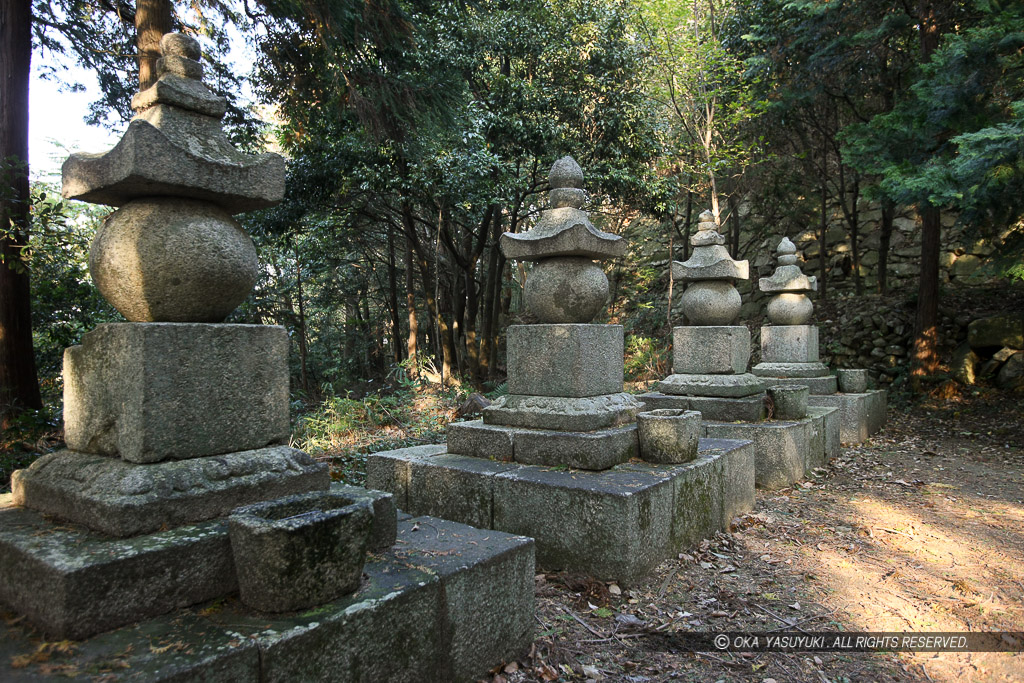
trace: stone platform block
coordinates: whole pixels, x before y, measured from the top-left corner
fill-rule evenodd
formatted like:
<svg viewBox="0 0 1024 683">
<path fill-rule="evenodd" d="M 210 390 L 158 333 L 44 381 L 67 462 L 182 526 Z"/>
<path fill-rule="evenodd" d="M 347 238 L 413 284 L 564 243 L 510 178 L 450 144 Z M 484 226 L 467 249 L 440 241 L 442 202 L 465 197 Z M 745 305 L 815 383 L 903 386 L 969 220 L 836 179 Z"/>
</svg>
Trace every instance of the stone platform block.
<svg viewBox="0 0 1024 683">
<path fill-rule="evenodd" d="M 809 400 L 811 406 L 838 408 L 840 416 L 840 441 L 846 444 L 860 444 L 884 426 L 887 398 L 886 390 L 874 390 L 866 393 L 851 394 L 812 395 Z"/>
<path fill-rule="evenodd" d="M 693 541 L 723 528 L 730 518 L 753 507 L 754 446 L 749 442 L 701 439 L 697 460 L 682 465 L 624 464 L 602 472 L 492 462 L 441 455 L 408 454 L 410 479 L 404 482 L 394 475 L 403 451 L 370 455 L 367 464 L 368 485 L 404 484 L 405 488 L 394 491 L 397 497 L 407 496 L 412 514 L 420 514 L 422 505 L 463 517 L 453 521 L 492 519 L 491 528 L 536 538 L 538 563 L 547 568 L 582 571 L 601 578 L 629 583 L 637 581 L 661 561 Z M 455 495 L 462 490 L 473 504 L 435 502 Z M 485 491 L 491 491 L 489 507 Z"/>
<path fill-rule="evenodd" d="M 839 454 L 841 448 L 840 433 L 840 425 L 841 419 L 839 409 L 816 406 L 808 406 L 808 417 L 821 420 L 822 458 L 822 463 L 811 467 L 825 465 Z"/>
<path fill-rule="evenodd" d="M 638 441 L 635 423 L 623 426 L 586 432 L 561 431 L 489 425 L 480 420 L 461 423 L 451 423 L 448 428 L 448 452 L 482 458 L 506 461 L 513 460 L 518 463 L 568 467 L 591 470 L 604 470 L 638 455 Z"/>
<path fill-rule="evenodd" d="M 819 359 L 819 333 L 816 325 L 767 325 L 761 327 L 761 359 L 767 363 L 817 363 Z"/>
<path fill-rule="evenodd" d="M 404 511 L 411 509 L 409 503 L 409 487 L 412 480 L 412 468 L 413 462 L 446 453 L 447 449 L 446 444 L 431 444 L 386 451 L 370 454 L 367 459 L 367 472 L 366 485 L 368 489 L 388 492 L 392 494 L 395 504 L 399 510 Z"/>
<path fill-rule="evenodd" d="M 624 373 L 623 358 L 624 347 L 622 326 L 590 324 L 535 324 L 510 326 L 507 331 L 507 369 L 509 394 L 535 396 L 552 396 L 576 398 L 622 393 Z"/>
<path fill-rule="evenodd" d="M 733 421 L 737 420 L 754 422 L 766 418 L 766 409 L 763 394 L 738 398 L 719 398 L 670 395 L 657 392 L 649 392 L 636 397 L 644 403 L 645 410 L 664 409 L 672 409 L 695 410 L 701 412 L 703 420 Z"/>
<path fill-rule="evenodd" d="M 64 359 L 64 406 L 66 443 L 71 450 L 119 456 L 132 462 L 147 463 L 249 450 L 286 442 L 289 436 L 288 341 L 286 330 L 281 326 L 186 323 L 108 323 L 84 334 L 81 345 L 67 348 Z"/>
<path fill-rule="evenodd" d="M 446 453 L 429 458 L 411 461 L 411 481 L 416 483 L 408 489 L 408 510 L 414 510 L 419 514 L 454 520 L 479 528 L 493 528 L 493 501 L 494 475 L 517 468 L 514 463 L 498 462 L 478 457 Z"/>
<path fill-rule="evenodd" d="M 52 524 L 37 512 L 16 507 L 0 510 L 0 599 L 49 636 L 60 639 L 78 639 L 178 608 L 237 592 L 237 584 L 225 521 L 213 521 L 129 539 L 113 539 L 78 527 Z"/>
<path fill-rule="evenodd" d="M 314 490 L 326 490 L 331 483 L 326 467 L 301 451 L 284 445 L 260 449 L 207 457 L 142 465 L 107 456 L 87 454 L 65 450 L 43 456 L 26 469 L 16 471 L 12 477 L 13 502 L 113 536 L 126 537 L 220 517 L 241 505 Z"/>
<path fill-rule="evenodd" d="M 215 520 L 126 539 L 112 538 L 78 526 L 54 522 L 38 512 L 19 507 L 0 508 L 0 602 L 27 616 L 30 622 L 52 638 L 78 639 L 182 607 L 234 593 L 238 586 L 226 520 Z M 390 493 L 334 484 L 330 491 L 367 502 L 375 509 L 369 547 L 377 552 L 394 544 L 396 532 L 396 509 Z"/>
<path fill-rule="evenodd" d="M 762 381 L 767 388 L 778 386 L 788 386 L 799 385 L 808 387 L 812 395 L 834 394 L 837 390 L 837 378 L 833 375 L 826 375 L 818 377 L 804 377 L 792 378 L 761 376 Z M 754 374 L 758 374 L 760 366 L 755 366 L 751 369 Z"/>
<path fill-rule="evenodd" d="M 770 378 L 819 378 L 828 376 L 828 368 L 823 363 L 817 362 L 760 362 L 750 370 L 755 375 L 766 380 Z"/>
<path fill-rule="evenodd" d="M 732 423 L 704 422 L 707 435 L 716 438 L 753 440 L 755 447 L 755 475 L 756 487 L 764 489 L 778 489 L 793 485 L 804 476 L 807 455 L 814 442 L 810 417 L 795 421 L 766 421 L 758 423 Z"/>
<path fill-rule="evenodd" d="M 484 424 L 492 425 L 564 431 L 584 432 L 621 426 L 634 422 L 637 413 L 643 406 L 632 394 L 618 393 L 608 395 L 580 398 L 510 395 L 500 397 L 491 405 L 482 410 Z"/>
<path fill-rule="evenodd" d="M 202 605 L 104 633 L 78 643 L 68 655 L 57 654 L 50 661 L 12 669 L 12 658 L 37 651 L 39 637 L 21 625 L 5 625 L 0 640 L 0 678 L 6 681 L 37 680 L 43 677 L 42 665 L 62 665 L 62 674 L 91 680 L 95 672 L 111 669 L 135 680 L 160 681 L 198 680 L 217 681 L 471 681 L 485 676 L 496 665 L 523 655 L 532 642 L 534 617 L 534 545 L 532 540 L 421 516 L 399 523 L 400 542 L 394 549 L 369 556 L 360 588 L 354 593 L 310 610 L 275 616 L 252 613 L 236 600 Z"/>
<path fill-rule="evenodd" d="M 728 398 L 741 398 L 763 393 L 765 388 L 763 382 L 757 377 L 750 373 L 741 374 L 673 374 L 658 383 L 657 388 L 660 392 L 668 394 L 701 397 Z"/>
<path fill-rule="evenodd" d="M 673 372 L 679 374 L 745 374 L 751 351 L 751 335 L 747 326 L 681 326 L 673 328 Z"/>
</svg>

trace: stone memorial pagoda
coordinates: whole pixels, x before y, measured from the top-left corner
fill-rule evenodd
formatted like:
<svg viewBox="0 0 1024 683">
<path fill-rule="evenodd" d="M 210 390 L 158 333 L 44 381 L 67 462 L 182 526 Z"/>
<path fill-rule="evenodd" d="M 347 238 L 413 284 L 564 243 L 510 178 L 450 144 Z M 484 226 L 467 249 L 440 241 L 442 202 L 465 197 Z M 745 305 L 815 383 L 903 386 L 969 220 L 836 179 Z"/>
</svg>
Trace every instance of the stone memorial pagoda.
<svg viewBox="0 0 1024 683">
<path fill-rule="evenodd" d="M 886 392 L 867 390 L 866 370 L 840 370 L 833 376 L 819 358 L 819 332 L 817 326 L 810 323 L 814 305 L 807 295 L 817 289 L 816 277 L 804 275 L 799 265 L 796 246 L 785 236 L 777 247 L 777 268 L 770 277 L 759 278 L 760 291 L 771 295 L 765 311 L 771 325 L 761 326 L 761 362 L 751 370 L 769 387 L 804 385 L 809 388 L 809 405 L 816 408 L 838 408 L 840 417 L 839 439 L 844 443 L 861 443 L 883 426 L 885 417 Z"/>
<path fill-rule="evenodd" d="M 767 393 L 763 380 L 748 371 L 751 349 L 751 335 L 747 326 L 736 324 L 742 301 L 734 282 L 749 278 L 748 261 L 735 261 L 724 247 L 725 241 L 711 212 L 701 212 L 697 232 L 689 239 L 694 251 L 686 262 L 672 262 L 673 278 L 688 284 L 681 298 L 681 308 L 690 325 L 675 327 L 673 331 L 673 373 L 660 382 L 656 391 L 639 396 L 648 409 L 667 408 L 696 410 L 702 414 L 706 436 L 754 440 L 756 447 L 756 480 L 759 487 L 778 488 L 790 485 L 802 477 L 806 469 L 823 463 L 830 428 L 835 438 L 827 446 L 838 448 L 837 420 L 830 415 L 808 415 L 806 390 Z"/>
<path fill-rule="evenodd" d="M 161 40 L 160 80 L 132 100 L 137 114 L 118 145 L 104 154 L 72 154 L 63 168 L 65 197 L 117 206 L 94 238 L 89 268 L 100 291 L 129 322 L 100 325 L 64 353 L 66 450 L 44 456 L 12 477 L 13 495 L 0 502 L 0 601 L 48 637 L 84 641 L 66 649 L 66 666 L 84 671 L 117 658 L 140 679 L 297 680 L 473 680 L 532 642 L 534 554 L 532 540 L 427 518 L 399 521 L 391 494 L 332 484 L 326 466 L 289 446 L 288 337 L 284 327 L 222 322 L 247 296 L 260 275 L 256 249 L 233 214 L 278 204 L 284 193 L 284 160 L 275 154 L 245 155 L 234 149 L 220 128 L 226 102 L 203 85 L 200 45 L 187 35 L 169 34 Z M 35 650 L 35 635 L 19 626 L 8 626 L 0 648 L 0 679 L 38 675 L 31 667 L 9 668 L 18 655 Z M 194 604 L 240 595 L 217 610 L 215 621 Z M 181 648 L 157 648 L 155 642 L 181 642 Z M 430 537 L 417 530 L 430 523 Z"/>
<path fill-rule="evenodd" d="M 367 467 L 368 485 L 394 493 L 401 509 L 533 537 L 537 544 L 538 563 L 546 568 L 584 571 L 601 578 L 633 583 L 681 547 L 724 527 L 734 515 L 751 508 L 753 496 L 753 453 L 749 443 L 697 440 L 696 415 L 676 410 L 637 422 L 642 405 L 623 389 L 623 327 L 590 323 L 606 304 L 609 281 L 596 261 L 622 256 L 627 248 L 623 238 L 597 230 L 583 209 L 586 197 L 581 169 L 571 157 L 563 157 L 551 167 L 549 204 L 531 231 L 501 236 L 501 249 L 508 259 L 534 262 L 522 292 L 527 312 L 536 323 L 510 326 L 507 332 L 508 394 L 483 410 L 482 420 L 449 424 L 446 445 L 419 447 L 370 455 Z"/>
</svg>

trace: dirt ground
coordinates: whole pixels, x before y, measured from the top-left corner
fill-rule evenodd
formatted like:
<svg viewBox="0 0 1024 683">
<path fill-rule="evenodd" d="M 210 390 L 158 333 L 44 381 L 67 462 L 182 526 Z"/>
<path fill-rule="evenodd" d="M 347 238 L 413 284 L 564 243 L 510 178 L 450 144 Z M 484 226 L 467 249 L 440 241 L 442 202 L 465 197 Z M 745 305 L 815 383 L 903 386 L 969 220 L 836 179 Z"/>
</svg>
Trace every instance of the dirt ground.
<svg viewBox="0 0 1024 683">
<path fill-rule="evenodd" d="M 530 656 L 494 672 L 493 682 L 570 680 L 677 681 L 1024 681 L 1024 653 L 686 653 L 655 645 L 640 631 L 769 631 L 782 629 L 868 631 L 1024 631 L 1024 396 L 977 391 L 969 395 L 927 402 L 912 409 L 890 408 L 887 427 L 865 444 L 845 449 L 826 469 L 809 474 L 796 488 L 758 493 L 755 511 L 734 522 L 731 534 L 723 534 L 661 566 L 646 583 L 626 589 L 576 576 L 537 574 L 538 636 Z"/>
</svg>

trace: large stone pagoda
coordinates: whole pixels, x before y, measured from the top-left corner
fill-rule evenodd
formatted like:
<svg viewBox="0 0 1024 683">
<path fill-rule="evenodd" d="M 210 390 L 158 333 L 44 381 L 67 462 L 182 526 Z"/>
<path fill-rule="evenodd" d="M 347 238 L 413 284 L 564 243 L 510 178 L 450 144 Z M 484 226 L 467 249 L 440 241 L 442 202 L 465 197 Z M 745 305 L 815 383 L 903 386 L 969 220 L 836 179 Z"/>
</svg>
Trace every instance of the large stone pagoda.
<svg viewBox="0 0 1024 683">
<path fill-rule="evenodd" d="M 101 292 L 130 322 L 100 325 L 64 354 L 66 450 L 44 456 L 12 477 L 13 496 L 0 497 L 0 603 L 26 618 L 9 620 L 0 643 L 0 680 L 36 680 L 48 672 L 110 671 L 113 662 L 139 680 L 474 680 L 530 646 L 533 627 L 534 546 L 531 539 L 425 517 L 398 519 L 392 494 L 331 483 L 326 466 L 289 446 L 288 337 L 284 327 L 223 323 L 248 294 L 260 273 L 255 246 L 232 215 L 282 201 L 285 163 L 277 154 L 244 155 L 233 148 L 220 129 L 226 103 L 203 85 L 199 44 L 189 36 L 164 35 L 157 83 L 133 99 L 137 115 L 116 148 L 102 155 L 75 154 L 64 165 L 64 196 L 120 207 L 103 224 L 93 244 L 89 268 Z M 48 638 L 81 640 L 46 658 L 38 658 L 40 632 Z"/>
<path fill-rule="evenodd" d="M 535 227 L 522 234 L 504 233 L 500 244 L 506 258 L 534 262 L 524 286 L 524 303 L 537 324 L 510 326 L 507 332 L 508 394 L 483 411 L 483 420 L 450 425 L 447 444 L 450 452 L 501 458 L 521 463 L 602 470 L 626 461 L 637 453 L 636 414 L 641 404 L 623 390 L 623 328 L 618 325 L 589 324 L 605 305 L 609 289 L 607 277 L 595 260 L 623 256 L 626 245 L 622 238 L 596 229 L 584 210 L 583 173 L 571 156 L 557 160 L 550 170 L 549 208 L 543 211 Z"/>
<path fill-rule="evenodd" d="M 643 405 L 623 390 L 623 327 L 590 323 L 606 304 L 609 283 L 597 261 L 624 255 L 625 241 L 595 228 L 584 210 L 583 172 L 571 157 L 556 160 L 550 172 L 549 204 L 531 231 L 501 236 L 501 249 L 508 259 L 534 262 L 523 289 L 527 314 L 535 323 L 510 326 L 507 332 L 508 395 L 483 410 L 482 420 L 449 424 L 446 445 L 418 447 L 371 455 L 367 464 L 367 484 L 394 494 L 401 509 L 535 538 L 539 564 L 545 568 L 574 570 L 625 583 L 636 582 L 667 556 L 727 525 L 732 516 L 751 508 L 753 497 L 753 446 L 748 442 L 698 439 L 699 415 L 678 410 L 637 419 Z"/>
</svg>

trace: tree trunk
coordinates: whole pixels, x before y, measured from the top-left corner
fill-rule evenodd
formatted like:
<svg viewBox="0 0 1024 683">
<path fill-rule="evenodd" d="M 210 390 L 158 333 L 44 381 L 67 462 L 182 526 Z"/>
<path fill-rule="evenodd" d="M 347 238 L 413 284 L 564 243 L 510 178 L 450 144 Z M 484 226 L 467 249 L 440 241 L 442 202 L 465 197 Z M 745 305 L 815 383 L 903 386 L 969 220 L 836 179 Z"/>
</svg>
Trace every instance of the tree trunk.
<svg viewBox="0 0 1024 683">
<path fill-rule="evenodd" d="M 730 232 L 732 240 L 731 249 L 733 259 L 740 259 L 739 251 L 740 239 L 740 225 L 737 202 L 734 193 L 729 195 L 727 202 L 730 210 L 730 224 L 731 228 Z"/>
<path fill-rule="evenodd" d="M 826 184 L 823 178 L 820 189 L 820 209 L 821 213 L 819 231 L 819 296 L 821 301 L 827 300 L 827 191 Z"/>
<path fill-rule="evenodd" d="M 941 215 L 938 207 L 927 206 L 919 208 L 922 221 L 921 254 L 921 265 L 911 377 L 912 386 L 916 392 L 922 389 L 922 378 L 935 372 L 938 365 L 938 309 L 939 289 L 938 284 L 941 223 Z"/>
<path fill-rule="evenodd" d="M 854 273 L 855 285 L 855 291 L 858 297 L 863 294 L 863 286 L 860 268 L 859 237 L 859 203 L 860 181 L 859 177 L 854 177 L 852 195 L 851 201 L 852 205 L 849 222 L 851 241 L 852 261 Z"/>
<path fill-rule="evenodd" d="M 413 247 L 407 238 L 405 251 L 406 299 L 408 322 L 407 352 L 408 366 L 408 374 L 411 379 L 418 379 L 418 322 L 415 305 L 414 287 L 415 283 L 413 263 Z"/>
<path fill-rule="evenodd" d="M 686 213 L 685 213 L 683 237 L 683 247 L 684 251 L 683 260 L 688 260 L 690 256 L 690 239 L 692 218 L 693 202 L 693 192 L 687 189 Z"/>
<path fill-rule="evenodd" d="M 492 216 L 492 235 L 493 239 L 488 259 L 487 272 L 484 290 L 483 315 L 479 356 L 479 370 L 481 379 L 490 379 L 492 370 L 491 359 L 491 353 L 492 337 L 494 333 L 496 312 L 498 309 L 497 298 L 494 293 L 497 288 L 500 292 L 499 284 L 501 275 L 498 264 L 500 254 L 501 212 L 499 207 Z"/>
<path fill-rule="evenodd" d="M 302 391 L 308 396 L 310 392 L 309 379 L 307 371 L 308 345 L 307 341 L 306 326 L 301 265 L 298 247 L 295 244 L 293 253 L 295 258 L 296 276 L 296 291 L 298 315 L 298 321 L 297 340 L 300 358 L 300 383 Z"/>
<path fill-rule="evenodd" d="M 670 334 L 672 329 L 672 310 L 674 281 L 673 272 L 674 250 L 674 237 L 676 230 L 675 209 L 669 223 L 668 258 L 668 271 L 669 279 L 667 297 L 667 304 L 666 317 L 667 327 Z"/>
<path fill-rule="evenodd" d="M 161 56 L 159 48 L 162 36 L 172 31 L 172 0 L 137 0 L 135 16 L 136 40 L 138 53 L 139 87 L 140 92 L 152 86 L 158 80 L 157 61 Z"/>
<path fill-rule="evenodd" d="M 888 294 L 887 281 L 887 262 L 893 228 L 895 209 L 894 204 L 886 200 L 882 203 L 879 250 L 879 258 L 877 266 L 878 292 L 881 294 Z"/>
<path fill-rule="evenodd" d="M 396 256 L 395 252 L 394 229 L 392 225 L 388 223 L 387 232 L 388 260 L 387 266 L 388 270 L 388 301 L 391 317 L 391 334 L 392 356 L 393 360 L 396 364 L 402 362 L 402 354 L 400 341 L 401 329 L 398 304 Z"/>
<path fill-rule="evenodd" d="M 28 157 L 29 111 L 28 100 L 31 57 L 31 3 L 27 0 L 8 0 L 0 9 L 0 355 L 0 425 L 6 428 L 15 414 L 25 408 L 38 409 L 42 407 L 33 348 L 29 273 L 21 260 L 23 248 L 29 243 L 29 180 Z"/>
</svg>

